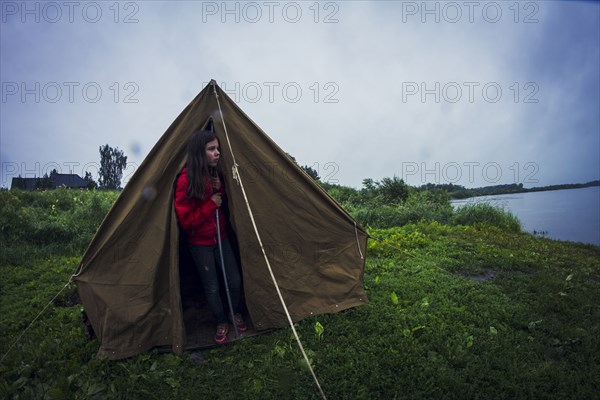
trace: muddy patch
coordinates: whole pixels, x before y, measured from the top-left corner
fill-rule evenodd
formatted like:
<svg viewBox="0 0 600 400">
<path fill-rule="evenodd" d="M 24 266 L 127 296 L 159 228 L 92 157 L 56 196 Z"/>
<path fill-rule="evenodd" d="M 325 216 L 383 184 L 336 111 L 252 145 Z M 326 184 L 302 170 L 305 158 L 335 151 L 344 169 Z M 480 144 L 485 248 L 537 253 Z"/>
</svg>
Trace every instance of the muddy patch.
<svg viewBox="0 0 600 400">
<path fill-rule="evenodd" d="M 498 275 L 498 272 L 493 270 L 489 270 L 480 274 L 470 275 L 463 275 L 464 278 L 475 281 L 482 282 L 490 280 L 494 278 Z"/>
</svg>

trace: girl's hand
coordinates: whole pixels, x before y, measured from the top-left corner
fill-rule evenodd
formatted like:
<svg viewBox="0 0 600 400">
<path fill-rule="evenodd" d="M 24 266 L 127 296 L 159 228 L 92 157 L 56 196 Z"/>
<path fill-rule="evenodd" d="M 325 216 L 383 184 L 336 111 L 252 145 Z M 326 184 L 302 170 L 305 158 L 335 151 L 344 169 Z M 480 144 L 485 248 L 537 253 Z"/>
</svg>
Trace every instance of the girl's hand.
<svg viewBox="0 0 600 400">
<path fill-rule="evenodd" d="M 214 190 L 219 190 L 221 186 L 220 178 L 217 176 L 211 176 L 212 186 Z"/>
<path fill-rule="evenodd" d="M 216 207 L 220 207 L 222 203 L 222 197 L 221 193 L 216 193 L 211 196 L 211 200 L 218 206 Z"/>
</svg>

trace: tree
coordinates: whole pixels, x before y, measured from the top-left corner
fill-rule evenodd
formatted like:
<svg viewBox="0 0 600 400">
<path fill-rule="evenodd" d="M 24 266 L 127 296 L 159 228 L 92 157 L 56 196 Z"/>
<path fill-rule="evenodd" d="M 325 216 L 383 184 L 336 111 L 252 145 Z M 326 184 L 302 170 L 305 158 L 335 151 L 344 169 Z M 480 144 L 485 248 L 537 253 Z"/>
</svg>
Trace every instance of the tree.
<svg viewBox="0 0 600 400">
<path fill-rule="evenodd" d="M 86 171 L 85 175 L 84 180 L 86 183 L 86 188 L 90 190 L 96 189 L 98 185 L 97 184 L 94 180 L 93 181 L 92 174 L 88 171 Z"/>
<path fill-rule="evenodd" d="M 99 150 L 101 158 L 100 165 L 98 187 L 101 189 L 108 189 L 113 190 L 120 189 L 120 187 L 123 170 L 126 166 L 127 162 L 127 158 L 122 150 L 115 148 L 114 149 L 107 144 L 103 146 L 100 146 Z"/>
<path fill-rule="evenodd" d="M 286 155 L 292 159 L 292 161 L 302 169 L 311 177 L 316 181 L 319 181 L 320 177 L 317 170 L 316 170 L 309 166 L 302 166 L 298 164 L 295 158 L 290 154 L 286 152 Z"/>
<path fill-rule="evenodd" d="M 394 175 L 393 178 L 385 177 L 381 182 L 368 178 L 362 180 L 363 187 L 360 192 L 364 199 L 368 202 L 374 202 L 378 204 L 396 205 L 405 202 L 409 195 L 408 185 L 401 179 Z"/>
<path fill-rule="evenodd" d="M 365 191 L 370 192 L 375 191 L 377 187 L 377 185 L 372 178 L 366 178 L 364 179 L 363 179 L 362 183 Z"/>
<path fill-rule="evenodd" d="M 317 181 L 321 178 L 320 177 L 317 171 L 311 167 L 309 166 L 301 166 L 302 169 L 310 176 L 316 181 Z"/>
<path fill-rule="evenodd" d="M 50 189 L 54 186 L 53 185 L 51 178 L 49 177 L 47 173 L 41 178 L 36 178 L 34 188 L 43 190 L 46 189 Z"/>
<path fill-rule="evenodd" d="M 409 194 L 408 187 L 403 180 L 394 175 L 392 179 L 388 177 L 383 178 L 379 186 L 379 190 L 383 198 L 384 202 L 393 204 L 403 203 L 407 199 Z"/>
</svg>

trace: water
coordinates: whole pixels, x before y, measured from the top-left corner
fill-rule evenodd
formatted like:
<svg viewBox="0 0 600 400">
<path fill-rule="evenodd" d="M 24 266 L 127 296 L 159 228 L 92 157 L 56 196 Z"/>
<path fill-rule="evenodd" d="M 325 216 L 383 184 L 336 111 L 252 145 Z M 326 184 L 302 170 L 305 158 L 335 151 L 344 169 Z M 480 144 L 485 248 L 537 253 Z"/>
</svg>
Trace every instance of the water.
<svg viewBox="0 0 600 400">
<path fill-rule="evenodd" d="M 452 201 L 453 206 L 457 207 L 475 202 L 483 201 L 508 210 L 519 218 L 525 231 L 554 239 L 588 243 L 600 245 L 600 186 L 586 188 L 512 194 L 479 197 L 462 200 Z"/>
</svg>

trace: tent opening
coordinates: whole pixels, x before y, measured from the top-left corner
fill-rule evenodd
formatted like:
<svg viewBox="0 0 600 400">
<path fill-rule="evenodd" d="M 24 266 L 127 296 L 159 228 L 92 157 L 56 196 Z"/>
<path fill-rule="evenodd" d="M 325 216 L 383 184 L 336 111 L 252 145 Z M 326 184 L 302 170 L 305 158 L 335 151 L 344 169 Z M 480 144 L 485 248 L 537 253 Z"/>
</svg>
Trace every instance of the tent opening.
<svg viewBox="0 0 600 400">
<path fill-rule="evenodd" d="M 185 234 L 179 227 L 179 263 L 181 300 L 186 338 L 186 350 L 213 346 L 217 345 L 213 339 L 217 325 L 211 312 L 205 297 L 200 276 L 187 244 Z M 229 209 L 225 203 L 221 209 L 225 214 L 227 222 L 228 237 L 237 261 L 237 265 L 242 267 L 237 236 L 231 225 Z M 254 328 L 246 306 L 245 295 L 242 290 L 242 314 L 249 330 L 243 333 L 243 337 L 251 336 L 260 333 Z M 229 311 L 223 277 L 218 266 L 222 303 L 228 316 Z M 228 336 L 228 341 L 236 340 L 233 325 L 230 325 L 230 332 Z M 240 270 L 243 282 L 243 274 Z"/>
</svg>

